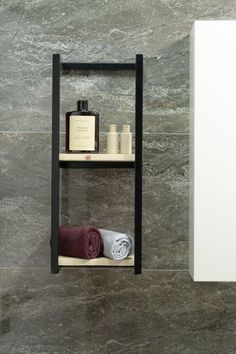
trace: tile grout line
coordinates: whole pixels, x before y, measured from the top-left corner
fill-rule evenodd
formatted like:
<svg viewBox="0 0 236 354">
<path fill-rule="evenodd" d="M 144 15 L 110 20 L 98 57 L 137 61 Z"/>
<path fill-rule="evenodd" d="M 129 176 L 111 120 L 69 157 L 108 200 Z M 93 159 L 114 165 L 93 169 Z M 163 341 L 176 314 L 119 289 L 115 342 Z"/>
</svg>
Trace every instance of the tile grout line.
<svg viewBox="0 0 236 354">
<path fill-rule="evenodd" d="M 42 269 L 49 270 L 50 272 L 50 268 L 45 266 L 39 267 L 26 267 L 8 266 L 0 266 L 0 270 L 5 270 L 9 269 L 16 270 L 38 270 Z M 189 272 L 189 270 L 187 269 L 168 269 L 150 268 L 143 268 L 143 271 L 146 272 L 152 271 L 155 272 Z M 82 269 L 93 270 L 106 271 L 110 269 L 111 268 L 107 267 L 96 269 L 96 267 L 92 268 L 82 267 L 77 267 L 69 268 L 63 267 L 62 270 L 66 269 L 73 270 L 77 270 Z M 122 266 L 122 270 L 132 270 L 130 269 L 124 269 Z"/>
<path fill-rule="evenodd" d="M 52 134 L 52 132 L 50 130 L 49 132 L 43 131 L 6 131 L 2 130 L 4 131 L 0 131 L 0 134 L 36 134 Z M 154 133 L 148 132 L 144 132 L 143 135 L 179 135 L 187 136 L 191 134 L 188 132 L 168 132 L 170 133 L 160 132 Z M 101 135 L 105 135 L 108 133 L 106 132 L 100 132 Z M 64 130 L 61 134 L 65 134 Z"/>
</svg>

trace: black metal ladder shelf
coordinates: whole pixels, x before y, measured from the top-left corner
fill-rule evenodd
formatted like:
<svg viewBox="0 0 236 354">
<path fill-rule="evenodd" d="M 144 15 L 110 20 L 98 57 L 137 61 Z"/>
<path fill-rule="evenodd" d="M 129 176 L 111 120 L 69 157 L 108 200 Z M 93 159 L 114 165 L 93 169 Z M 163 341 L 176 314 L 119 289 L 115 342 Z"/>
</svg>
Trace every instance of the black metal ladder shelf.
<svg viewBox="0 0 236 354">
<path fill-rule="evenodd" d="M 57 273 L 62 265 L 59 264 L 58 245 L 59 221 L 60 206 L 59 205 L 59 188 L 60 184 L 59 171 L 60 168 L 130 168 L 134 169 L 135 175 L 135 217 L 134 224 L 135 238 L 134 261 L 134 268 L 135 274 L 141 274 L 142 266 L 142 154 L 143 120 L 143 54 L 137 54 L 135 63 L 62 63 L 60 60 L 60 54 L 53 54 L 52 77 L 52 158 L 51 181 L 51 273 Z M 74 70 L 107 70 L 111 71 L 130 70 L 135 71 L 135 161 L 60 161 L 60 74 Z M 106 260 L 106 266 L 113 266 L 112 261 Z M 94 262 L 90 260 L 91 264 L 96 266 L 101 264 Z M 81 265 L 87 265 L 86 259 Z M 69 263 L 62 266 L 70 265 Z"/>
</svg>

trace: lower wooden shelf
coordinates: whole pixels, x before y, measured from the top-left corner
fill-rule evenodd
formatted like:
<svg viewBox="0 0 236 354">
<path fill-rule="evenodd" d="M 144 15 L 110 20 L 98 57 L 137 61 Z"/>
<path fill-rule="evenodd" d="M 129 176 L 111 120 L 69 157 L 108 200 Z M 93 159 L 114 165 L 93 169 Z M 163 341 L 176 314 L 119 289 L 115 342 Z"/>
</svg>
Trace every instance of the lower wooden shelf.
<svg viewBox="0 0 236 354">
<path fill-rule="evenodd" d="M 88 259 L 77 258 L 73 257 L 58 256 L 58 265 L 61 266 L 120 266 L 129 267 L 134 266 L 134 256 L 132 255 L 120 261 L 118 260 L 114 260 L 109 258 L 103 257 L 88 260 Z"/>
</svg>

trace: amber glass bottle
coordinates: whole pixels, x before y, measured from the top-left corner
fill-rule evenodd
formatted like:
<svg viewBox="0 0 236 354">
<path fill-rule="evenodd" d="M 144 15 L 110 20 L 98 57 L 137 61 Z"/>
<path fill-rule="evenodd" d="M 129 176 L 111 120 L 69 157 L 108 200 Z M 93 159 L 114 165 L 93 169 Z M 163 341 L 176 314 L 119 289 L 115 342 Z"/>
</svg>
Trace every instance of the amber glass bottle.
<svg viewBox="0 0 236 354">
<path fill-rule="evenodd" d="M 99 113 L 94 111 L 88 111 L 88 100 L 78 100 L 77 103 L 77 111 L 66 112 L 66 151 L 72 153 L 99 153 Z"/>
</svg>

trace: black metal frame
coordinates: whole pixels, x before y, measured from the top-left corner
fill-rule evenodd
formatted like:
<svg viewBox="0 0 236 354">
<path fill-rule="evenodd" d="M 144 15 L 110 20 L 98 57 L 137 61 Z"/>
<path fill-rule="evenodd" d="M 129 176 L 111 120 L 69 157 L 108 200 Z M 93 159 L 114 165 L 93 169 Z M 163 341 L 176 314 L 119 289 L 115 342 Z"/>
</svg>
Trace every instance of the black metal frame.
<svg viewBox="0 0 236 354">
<path fill-rule="evenodd" d="M 59 168 L 134 168 L 135 172 L 135 249 L 134 266 L 135 274 L 141 274 L 142 266 L 142 152 L 143 130 L 143 54 L 136 54 L 136 63 L 60 63 L 60 54 L 53 54 L 52 83 L 52 159 L 51 182 L 51 273 L 58 273 L 59 269 L 58 264 L 58 242 L 59 220 Z M 107 70 L 111 71 L 122 70 L 135 70 L 136 77 L 135 78 L 135 162 L 125 161 L 110 162 L 108 161 L 80 161 L 59 161 L 60 143 L 60 74 L 72 70 Z"/>
</svg>

